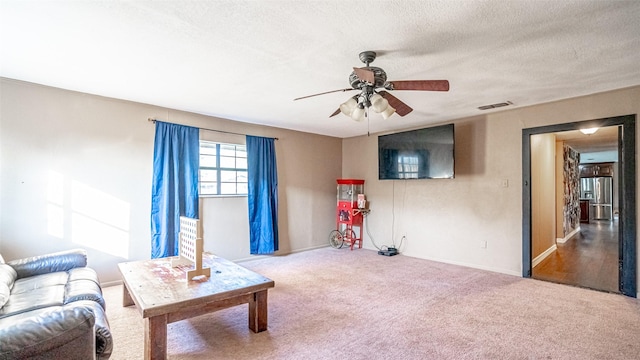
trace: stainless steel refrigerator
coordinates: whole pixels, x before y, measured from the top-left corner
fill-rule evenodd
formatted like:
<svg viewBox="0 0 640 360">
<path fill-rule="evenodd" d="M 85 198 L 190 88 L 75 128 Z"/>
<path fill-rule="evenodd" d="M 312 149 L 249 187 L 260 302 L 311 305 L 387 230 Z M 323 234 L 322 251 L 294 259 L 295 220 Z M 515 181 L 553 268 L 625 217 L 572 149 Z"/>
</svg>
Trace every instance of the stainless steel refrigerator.
<svg viewBox="0 0 640 360">
<path fill-rule="evenodd" d="M 612 177 L 593 177 L 591 178 L 581 178 L 580 188 L 581 190 L 581 199 L 588 199 L 590 202 L 590 218 L 596 220 L 612 220 Z"/>
</svg>

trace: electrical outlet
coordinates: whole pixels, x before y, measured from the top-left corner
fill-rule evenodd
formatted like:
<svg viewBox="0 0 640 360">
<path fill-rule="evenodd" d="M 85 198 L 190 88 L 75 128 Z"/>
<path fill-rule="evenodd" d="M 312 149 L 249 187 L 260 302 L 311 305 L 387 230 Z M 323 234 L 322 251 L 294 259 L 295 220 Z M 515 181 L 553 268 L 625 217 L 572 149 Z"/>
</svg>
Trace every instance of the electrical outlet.
<svg viewBox="0 0 640 360">
<path fill-rule="evenodd" d="M 509 186 L 509 180 L 507 179 L 502 179 L 501 182 L 501 186 L 504 188 L 508 188 Z"/>
<path fill-rule="evenodd" d="M 480 243 L 480 248 L 487 248 L 487 241 L 483 240 L 481 240 Z"/>
</svg>

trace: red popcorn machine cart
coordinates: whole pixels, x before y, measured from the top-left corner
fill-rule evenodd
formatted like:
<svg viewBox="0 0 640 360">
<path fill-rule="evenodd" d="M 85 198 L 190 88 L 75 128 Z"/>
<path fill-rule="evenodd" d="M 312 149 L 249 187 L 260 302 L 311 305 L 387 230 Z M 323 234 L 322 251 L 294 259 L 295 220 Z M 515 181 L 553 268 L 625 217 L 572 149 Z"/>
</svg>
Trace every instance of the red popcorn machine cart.
<svg viewBox="0 0 640 360">
<path fill-rule="evenodd" d="M 364 180 L 352 179 L 337 179 L 337 197 L 336 220 L 336 229 L 331 232 L 329 238 L 330 245 L 335 248 L 341 248 L 345 243 L 349 245 L 352 251 L 357 243 L 358 248 L 362 248 L 363 228 L 363 218 L 368 212 L 366 199 L 364 193 Z"/>
</svg>

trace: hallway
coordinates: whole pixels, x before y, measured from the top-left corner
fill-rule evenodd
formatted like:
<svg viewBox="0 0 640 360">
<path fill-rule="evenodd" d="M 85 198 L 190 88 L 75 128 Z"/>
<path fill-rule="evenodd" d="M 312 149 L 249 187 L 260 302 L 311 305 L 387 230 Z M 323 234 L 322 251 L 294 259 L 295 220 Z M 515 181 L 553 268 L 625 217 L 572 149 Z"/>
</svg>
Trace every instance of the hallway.
<svg viewBox="0 0 640 360">
<path fill-rule="evenodd" d="M 614 221 L 592 221 L 588 224 L 584 223 L 580 224 L 581 231 L 563 244 L 557 243 L 557 249 L 533 269 L 532 277 L 536 279 L 595 289 L 610 292 L 619 292 L 618 279 L 618 222 L 616 218 Z"/>
</svg>

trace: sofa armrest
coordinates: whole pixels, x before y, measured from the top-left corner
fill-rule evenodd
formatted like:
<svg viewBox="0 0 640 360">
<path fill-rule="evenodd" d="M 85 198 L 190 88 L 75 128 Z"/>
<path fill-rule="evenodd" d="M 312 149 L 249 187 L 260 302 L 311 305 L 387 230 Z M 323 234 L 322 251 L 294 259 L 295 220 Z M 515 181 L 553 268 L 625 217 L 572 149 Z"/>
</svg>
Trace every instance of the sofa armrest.
<svg viewBox="0 0 640 360">
<path fill-rule="evenodd" d="M 94 328 L 95 318 L 92 309 L 86 306 L 64 306 L 38 310 L 0 319 L 0 359 L 93 359 L 95 355 L 95 332 Z"/>
<path fill-rule="evenodd" d="M 78 267 L 85 267 L 87 264 L 87 255 L 85 250 L 81 249 L 74 249 L 60 252 L 14 260 L 7 263 L 17 272 L 18 279 L 33 276 L 49 273 L 69 270 Z"/>
<path fill-rule="evenodd" d="M 100 304 L 89 300 L 81 300 L 74 303 L 75 304 L 85 306 L 89 308 L 93 311 L 95 319 L 95 352 L 97 360 L 105 360 L 110 358 L 113 348 L 113 340 L 105 310 Z"/>
</svg>

